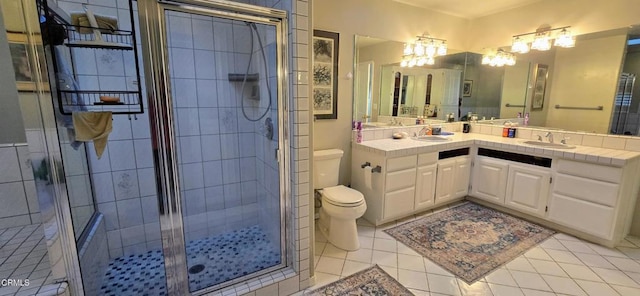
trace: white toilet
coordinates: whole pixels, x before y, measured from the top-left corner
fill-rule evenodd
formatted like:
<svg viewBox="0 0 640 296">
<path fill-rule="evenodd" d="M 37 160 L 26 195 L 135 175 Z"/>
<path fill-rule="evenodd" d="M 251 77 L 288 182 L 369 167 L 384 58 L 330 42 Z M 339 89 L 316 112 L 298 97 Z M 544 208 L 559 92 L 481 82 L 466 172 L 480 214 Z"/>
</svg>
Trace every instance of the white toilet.
<svg viewBox="0 0 640 296">
<path fill-rule="evenodd" d="M 314 189 L 318 190 L 322 196 L 322 206 L 320 211 L 319 228 L 325 237 L 335 246 L 342 249 L 350 251 L 356 250 L 360 247 L 357 233 L 356 220 L 364 214 L 366 210 L 366 205 L 363 194 L 358 191 L 342 185 L 338 185 L 338 181 L 340 161 L 344 151 L 337 149 L 314 151 Z"/>
</svg>

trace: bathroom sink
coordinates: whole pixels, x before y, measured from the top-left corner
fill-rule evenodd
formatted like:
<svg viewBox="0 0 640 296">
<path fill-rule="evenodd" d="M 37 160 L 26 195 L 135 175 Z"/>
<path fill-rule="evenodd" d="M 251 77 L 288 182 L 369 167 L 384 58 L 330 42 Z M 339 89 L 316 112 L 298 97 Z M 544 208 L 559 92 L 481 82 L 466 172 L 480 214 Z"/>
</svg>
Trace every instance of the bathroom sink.
<svg viewBox="0 0 640 296">
<path fill-rule="evenodd" d="M 421 141 L 429 141 L 427 142 L 435 141 L 433 142 L 442 141 L 448 141 L 452 139 L 443 136 L 435 135 L 424 135 L 426 136 L 421 136 L 413 137 L 410 139 Z"/>
<path fill-rule="evenodd" d="M 546 148 L 565 149 L 573 149 L 577 147 L 574 147 L 576 146 L 559 143 L 552 143 L 539 141 L 531 140 L 527 140 L 529 141 L 524 141 L 521 143 L 525 144 L 542 147 Z"/>
</svg>

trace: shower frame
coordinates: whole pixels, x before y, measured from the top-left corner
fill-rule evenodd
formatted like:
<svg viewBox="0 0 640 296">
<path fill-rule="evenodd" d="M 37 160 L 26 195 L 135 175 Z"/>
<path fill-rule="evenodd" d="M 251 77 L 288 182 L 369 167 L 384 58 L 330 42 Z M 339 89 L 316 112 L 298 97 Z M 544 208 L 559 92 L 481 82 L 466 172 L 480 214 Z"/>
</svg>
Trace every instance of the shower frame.
<svg viewBox="0 0 640 296">
<path fill-rule="evenodd" d="M 278 132 L 279 131 L 277 156 L 279 169 L 280 203 L 280 238 L 281 264 L 251 274 L 219 285 L 194 292 L 193 295 L 199 295 L 252 278 L 290 266 L 293 258 L 293 250 L 287 247 L 293 234 L 290 228 L 294 226 L 291 208 L 289 140 L 288 135 L 289 117 L 288 46 L 288 23 L 286 11 L 222 0 L 177 0 L 171 1 L 159 0 L 138 0 L 138 9 L 140 24 L 140 32 L 143 54 L 152 143 L 155 148 L 153 154 L 160 220 L 161 235 L 168 295 L 189 295 L 189 289 L 182 209 L 176 148 L 177 143 L 170 86 L 168 48 L 166 25 L 164 20 L 165 10 L 177 11 L 271 25 L 276 26 Z"/>
</svg>

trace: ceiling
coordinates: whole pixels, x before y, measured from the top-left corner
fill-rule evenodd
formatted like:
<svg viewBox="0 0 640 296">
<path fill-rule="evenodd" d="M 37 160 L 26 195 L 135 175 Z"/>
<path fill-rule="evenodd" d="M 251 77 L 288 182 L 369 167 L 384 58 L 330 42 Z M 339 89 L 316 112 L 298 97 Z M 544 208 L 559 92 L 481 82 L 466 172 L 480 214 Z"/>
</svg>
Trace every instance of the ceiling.
<svg viewBox="0 0 640 296">
<path fill-rule="evenodd" d="M 393 1 L 440 12 L 469 19 L 485 16 L 503 11 L 538 2 L 543 0 L 391 0 Z"/>
</svg>

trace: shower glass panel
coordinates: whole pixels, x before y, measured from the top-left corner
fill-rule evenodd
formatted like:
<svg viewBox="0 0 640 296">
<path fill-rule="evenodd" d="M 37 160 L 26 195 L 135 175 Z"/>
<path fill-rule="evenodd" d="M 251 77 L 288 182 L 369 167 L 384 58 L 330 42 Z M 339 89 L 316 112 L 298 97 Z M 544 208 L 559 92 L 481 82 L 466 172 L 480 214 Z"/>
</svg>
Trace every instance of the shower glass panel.
<svg viewBox="0 0 640 296">
<path fill-rule="evenodd" d="M 164 10 L 170 73 L 178 156 L 178 166 L 189 284 L 189 290 L 194 291 L 229 283 L 236 279 L 277 266 L 283 262 L 279 164 L 277 159 L 278 145 L 278 99 L 276 29 L 274 25 L 201 14 Z"/>
</svg>

